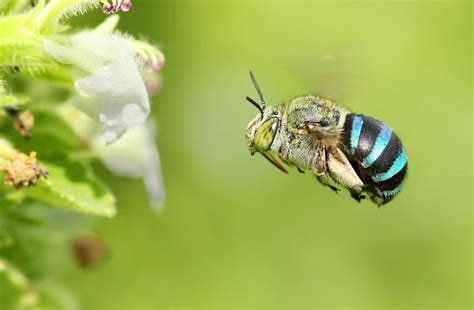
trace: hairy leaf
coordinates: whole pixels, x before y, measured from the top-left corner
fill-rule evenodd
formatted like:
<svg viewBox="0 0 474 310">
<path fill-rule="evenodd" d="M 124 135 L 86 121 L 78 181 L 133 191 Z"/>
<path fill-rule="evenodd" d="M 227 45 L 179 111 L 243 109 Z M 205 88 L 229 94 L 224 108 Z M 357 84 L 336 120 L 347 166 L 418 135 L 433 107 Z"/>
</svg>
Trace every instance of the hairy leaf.
<svg viewBox="0 0 474 310">
<path fill-rule="evenodd" d="M 89 167 L 76 161 L 72 161 L 65 158 L 57 158 L 54 163 L 42 163 L 47 169 L 49 173 L 49 179 L 40 179 L 38 183 L 34 186 L 20 190 L 27 196 L 49 204 L 74 210 L 79 212 L 98 215 L 112 218 L 115 214 L 115 198 L 105 185 L 95 177 Z"/>
</svg>

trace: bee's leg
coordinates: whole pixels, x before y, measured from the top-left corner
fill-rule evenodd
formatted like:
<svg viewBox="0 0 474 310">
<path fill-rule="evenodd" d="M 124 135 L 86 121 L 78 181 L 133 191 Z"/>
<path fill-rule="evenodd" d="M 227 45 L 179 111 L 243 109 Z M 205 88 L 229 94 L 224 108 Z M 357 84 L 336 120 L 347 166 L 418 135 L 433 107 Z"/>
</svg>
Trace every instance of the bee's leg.
<svg viewBox="0 0 474 310">
<path fill-rule="evenodd" d="M 337 193 L 339 189 L 330 183 L 330 178 L 328 174 L 327 173 L 327 169 L 326 154 L 324 148 L 318 148 L 316 151 L 312 161 L 312 171 L 316 177 L 317 180 L 324 186 L 326 186 Z"/>
<path fill-rule="evenodd" d="M 364 195 L 359 192 L 354 191 L 350 190 L 351 196 L 354 199 L 358 202 L 359 202 L 367 197 L 365 196 L 367 195 Z"/>
<path fill-rule="evenodd" d="M 282 146 L 279 151 L 279 156 L 282 161 L 286 164 L 291 167 L 296 167 L 299 172 L 301 173 L 305 173 L 305 171 L 297 165 L 295 164 L 294 155 L 292 155 L 292 150 L 295 150 L 296 147 L 297 149 L 298 143 L 293 134 L 293 139 L 289 139 L 289 143 Z"/>
<path fill-rule="evenodd" d="M 328 187 L 335 192 L 338 193 L 340 189 L 335 186 L 331 184 L 330 185 L 330 180 L 328 175 L 326 174 L 320 176 L 316 176 L 317 179 L 323 186 L 327 186 Z"/>
<path fill-rule="evenodd" d="M 339 148 L 334 147 L 334 148 L 329 149 L 327 159 L 327 167 L 330 174 L 333 179 L 339 184 L 349 189 L 351 193 L 352 197 L 359 201 L 363 198 L 361 195 L 362 189 L 363 191 L 364 184 L 353 168 L 346 156 L 342 152 Z"/>
<path fill-rule="evenodd" d="M 317 148 L 311 163 L 311 169 L 315 176 L 317 176 L 317 177 L 326 175 L 327 168 L 326 161 L 326 154 L 324 148 Z"/>
</svg>

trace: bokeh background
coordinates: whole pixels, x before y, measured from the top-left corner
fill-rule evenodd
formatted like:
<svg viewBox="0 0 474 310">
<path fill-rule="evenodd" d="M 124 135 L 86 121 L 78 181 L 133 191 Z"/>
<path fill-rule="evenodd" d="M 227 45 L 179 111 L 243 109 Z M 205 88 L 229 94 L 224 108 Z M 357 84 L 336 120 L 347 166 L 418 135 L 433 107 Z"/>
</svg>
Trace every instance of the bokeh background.
<svg viewBox="0 0 474 310">
<path fill-rule="evenodd" d="M 472 181 L 472 2 L 450 1 L 142 1 L 136 0 L 130 12 L 121 15 L 120 29 L 145 37 L 160 44 L 167 58 L 162 89 L 154 99 L 153 113 L 158 125 L 157 141 L 162 159 L 167 195 L 165 210 L 158 216 L 148 207 L 146 194 L 140 181 L 116 179 L 104 171 L 103 178 L 110 182 L 118 198 L 118 214 L 115 219 L 97 221 L 94 231 L 103 237 L 109 249 L 108 260 L 99 268 L 85 272 L 71 263 L 58 279 L 78 296 L 80 308 L 195 307 L 340 307 L 355 308 L 472 307 L 473 278 Z M 244 137 L 247 124 L 257 111 L 243 98 L 256 95 L 248 75 L 249 68 L 255 72 L 268 102 L 280 104 L 297 95 L 319 93 L 336 100 L 352 110 L 374 116 L 388 123 L 402 139 L 408 152 L 409 174 L 405 188 L 393 202 L 379 209 L 368 201 L 357 204 L 346 191 L 337 195 L 318 184 L 308 173 L 304 175 L 293 171 L 287 176 L 275 169 L 260 156 L 249 156 Z M 77 22 L 94 26 L 104 15 L 92 13 Z"/>
</svg>

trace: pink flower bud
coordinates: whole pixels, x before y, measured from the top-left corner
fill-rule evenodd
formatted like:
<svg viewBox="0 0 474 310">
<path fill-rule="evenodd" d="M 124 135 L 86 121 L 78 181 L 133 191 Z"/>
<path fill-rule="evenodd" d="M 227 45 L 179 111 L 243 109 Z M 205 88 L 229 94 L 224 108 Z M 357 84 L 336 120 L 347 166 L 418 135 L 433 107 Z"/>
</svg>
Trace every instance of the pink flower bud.
<svg viewBox="0 0 474 310">
<path fill-rule="evenodd" d="M 105 14 L 117 13 L 120 10 L 126 12 L 130 10 L 132 6 L 132 4 L 131 0 L 110 0 L 110 2 L 105 2 L 102 9 Z"/>
<path fill-rule="evenodd" d="M 110 14 L 112 10 L 113 6 L 113 5 L 109 3 L 105 3 L 103 6 L 102 11 L 103 9 L 103 13 L 108 14 Z"/>
<path fill-rule="evenodd" d="M 130 10 L 132 5 L 131 0 L 124 0 L 120 7 L 122 11 L 126 12 Z"/>
</svg>

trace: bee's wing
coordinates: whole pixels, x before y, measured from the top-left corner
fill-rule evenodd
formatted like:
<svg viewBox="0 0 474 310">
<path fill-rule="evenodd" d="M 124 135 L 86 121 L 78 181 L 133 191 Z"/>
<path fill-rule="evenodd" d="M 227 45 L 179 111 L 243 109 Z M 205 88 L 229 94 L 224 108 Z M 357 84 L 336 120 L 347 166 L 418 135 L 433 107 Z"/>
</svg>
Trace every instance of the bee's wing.
<svg viewBox="0 0 474 310">
<path fill-rule="evenodd" d="M 347 101 L 354 97 L 358 90 L 361 86 L 361 82 L 367 74 L 363 63 L 358 56 L 347 48 L 331 48 L 321 52 L 319 57 L 314 58 L 310 68 L 317 68 L 317 70 L 312 70 L 307 79 L 315 82 L 313 89 L 313 94 L 323 96 L 341 102 Z M 308 68 L 308 63 L 304 61 L 304 69 Z"/>
</svg>

